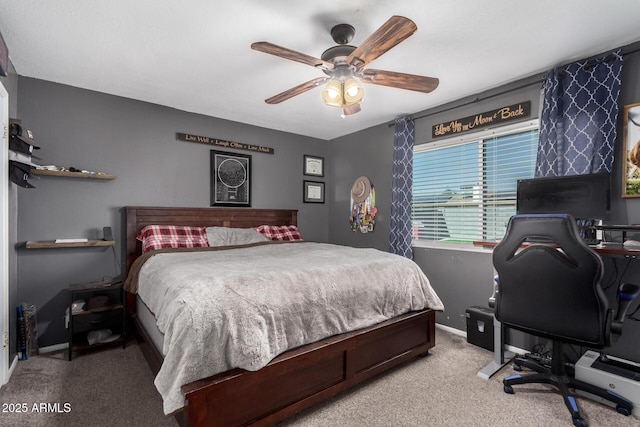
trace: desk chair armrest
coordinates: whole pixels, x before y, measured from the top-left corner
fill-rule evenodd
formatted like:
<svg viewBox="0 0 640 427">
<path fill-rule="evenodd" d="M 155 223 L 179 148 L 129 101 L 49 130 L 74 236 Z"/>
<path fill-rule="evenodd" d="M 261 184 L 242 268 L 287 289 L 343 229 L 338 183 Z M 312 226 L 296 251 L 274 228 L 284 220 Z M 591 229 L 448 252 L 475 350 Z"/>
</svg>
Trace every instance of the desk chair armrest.
<svg viewBox="0 0 640 427">
<path fill-rule="evenodd" d="M 618 290 L 618 310 L 614 321 L 612 322 L 611 329 L 613 333 L 620 334 L 622 330 L 623 323 L 630 305 L 640 294 L 640 286 L 629 283 L 622 283 Z"/>
</svg>

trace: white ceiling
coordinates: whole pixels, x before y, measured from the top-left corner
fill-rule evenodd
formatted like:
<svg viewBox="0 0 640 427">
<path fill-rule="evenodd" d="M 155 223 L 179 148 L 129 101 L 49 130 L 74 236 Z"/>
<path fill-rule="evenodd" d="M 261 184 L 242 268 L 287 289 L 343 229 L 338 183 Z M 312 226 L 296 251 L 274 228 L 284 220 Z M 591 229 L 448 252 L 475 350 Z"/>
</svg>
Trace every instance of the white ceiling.
<svg viewBox="0 0 640 427">
<path fill-rule="evenodd" d="M 444 0 L 231 0 L 91 0 L 0 0 L 0 30 L 7 44 L 11 59 L 19 75 L 27 76 L 164 105 L 182 110 L 328 140 L 455 100 L 577 60 L 640 40 L 640 0 L 486 0 L 480 1 Z M 374 68 L 440 78 L 440 86 L 430 94 L 365 84 L 365 99 L 360 113 L 341 119 L 339 109 L 323 105 L 318 87 L 277 105 L 266 105 L 264 99 L 324 74 L 312 67 L 249 49 L 252 42 L 267 41 L 316 57 L 333 44 L 329 31 L 334 24 L 349 23 L 357 29 L 352 45 L 360 44 L 392 15 L 405 15 L 417 24 L 418 32 L 369 65 Z"/>
</svg>

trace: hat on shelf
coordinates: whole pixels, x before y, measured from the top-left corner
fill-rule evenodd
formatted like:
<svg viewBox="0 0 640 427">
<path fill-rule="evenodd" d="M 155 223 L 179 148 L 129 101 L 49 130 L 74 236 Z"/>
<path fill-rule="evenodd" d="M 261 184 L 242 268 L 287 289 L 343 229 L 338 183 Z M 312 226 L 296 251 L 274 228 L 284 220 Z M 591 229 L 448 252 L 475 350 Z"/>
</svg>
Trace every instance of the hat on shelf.
<svg viewBox="0 0 640 427">
<path fill-rule="evenodd" d="M 11 181 L 20 186 L 26 188 L 35 188 L 28 180 L 31 174 L 30 175 L 31 166 L 17 161 L 10 160 L 9 163 L 10 170 L 9 173 L 9 177 Z"/>
<path fill-rule="evenodd" d="M 355 202 L 360 203 L 364 202 L 369 196 L 371 192 L 371 184 L 369 179 L 365 176 L 359 176 L 354 182 L 351 189 L 351 196 Z"/>
<path fill-rule="evenodd" d="M 19 152 L 26 154 L 31 154 L 34 149 L 41 149 L 36 143 L 32 132 L 18 123 L 10 121 L 10 149 Z"/>
</svg>

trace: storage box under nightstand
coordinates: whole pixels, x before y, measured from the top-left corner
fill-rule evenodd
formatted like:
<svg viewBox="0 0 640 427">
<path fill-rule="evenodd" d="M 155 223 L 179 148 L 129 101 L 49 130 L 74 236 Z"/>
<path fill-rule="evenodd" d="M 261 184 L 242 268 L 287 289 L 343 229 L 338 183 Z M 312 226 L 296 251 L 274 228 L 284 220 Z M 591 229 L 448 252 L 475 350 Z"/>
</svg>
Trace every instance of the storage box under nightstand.
<svg viewBox="0 0 640 427">
<path fill-rule="evenodd" d="M 466 318 L 467 340 L 470 344 L 473 344 L 488 350 L 493 351 L 494 347 L 494 310 L 487 307 L 473 306 L 466 309 Z"/>
</svg>

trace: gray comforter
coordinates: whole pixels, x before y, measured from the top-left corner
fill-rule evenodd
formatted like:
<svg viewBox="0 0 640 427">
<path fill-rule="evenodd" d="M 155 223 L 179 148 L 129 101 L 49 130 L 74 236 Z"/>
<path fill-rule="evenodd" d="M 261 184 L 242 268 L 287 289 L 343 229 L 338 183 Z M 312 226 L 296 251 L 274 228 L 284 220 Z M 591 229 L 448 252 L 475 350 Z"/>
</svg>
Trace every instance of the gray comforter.
<svg viewBox="0 0 640 427">
<path fill-rule="evenodd" d="M 264 367 L 271 359 L 287 350 L 334 335 L 370 326 L 410 311 L 428 308 L 443 310 L 443 305 L 419 267 L 411 260 L 374 249 L 359 249 L 335 245 L 305 242 L 267 244 L 226 250 L 159 253 L 147 259 L 136 273 L 139 296 L 156 316 L 158 327 L 164 335 L 164 362 L 154 382 L 164 401 L 164 413 L 169 414 L 185 406 L 180 386 L 236 367 L 253 371 Z"/>
</svg>

